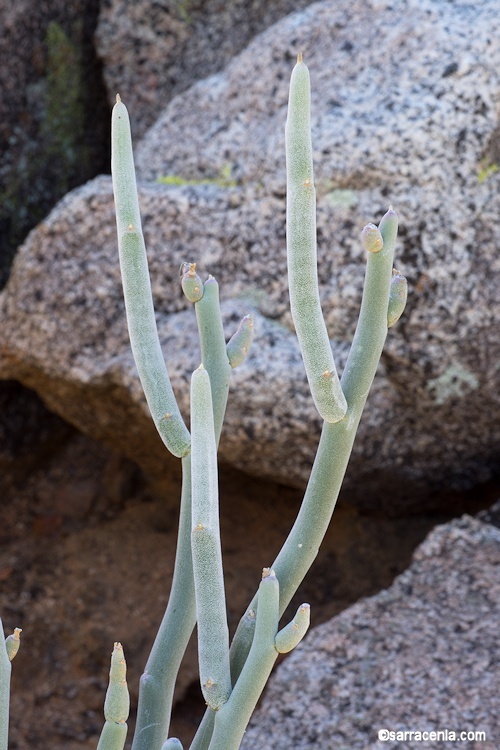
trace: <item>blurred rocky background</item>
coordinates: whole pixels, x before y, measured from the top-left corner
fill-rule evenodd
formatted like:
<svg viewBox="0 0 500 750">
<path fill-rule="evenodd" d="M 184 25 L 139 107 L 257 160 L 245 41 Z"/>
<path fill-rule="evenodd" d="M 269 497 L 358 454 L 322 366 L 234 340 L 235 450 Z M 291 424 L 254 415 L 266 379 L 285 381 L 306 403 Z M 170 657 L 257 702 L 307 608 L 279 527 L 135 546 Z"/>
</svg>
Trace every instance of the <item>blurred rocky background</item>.
<svg viewBox="0 0 500 750">
<path fill-rule="evenodd" d="M 496 0 L 475 4 L 439 0 L 266 2 L 88 0 L 0 1 L 0 432 L 0 611 L 6 628 L 23 627 L 23 646 L 14 664 L 11 747 L 92 748 L 97 744 L 112 641 L 124 642 L 134 706 L 139 678 L 167 598 L 175 545 L 180 466 L 166 454 L 149 420 L 129 350 L 119 278 L 109 166 L 109 118 L 117 90 L 129 108 L 135 142 L 140 195 L 159 328 L 174 386 L 187 419 L 188 379 L 199 358 L 192 311 L 180 292 L 177 270 L 181 261 L 196 261 L 202 275 L 214 274 L 219 281 L 227 336 L 248 311 L 256 318 L 256 339 L 249 361 L 235 372 L 221 448 L 221 508 L 231 629 L 296 516 L 319 434 L 288 310 L 285 262 L 284 127 L 289 76 L 297 52 L 302 50 L 311 72 L 318 213 L 319 269 L 323 306 L 340 370 L 352 338 L 362 287 L 364 261 L 357 236 L 393 203 L 401 219 L 396 259 L 410 286 L 408 310 L 389 336 L 331 529 L 316 563 L 291 606 L 310 600 L 314 625 L 325 623 L 278 672 L 247 741 L 277 748 L 377 748 L 376 717 L 391 717 L 403 728 L 451 726 L 486 729 L 489 741 L 480 750 L 498 748 L 500 731 L 494 705 L 499 548 L 498 511 L 487 511 L 499 496 L 499 307 L 500 21 Z M 196 680 L 196 653 L 191 648 L 181 672 L 174 729 L 187 742 L 203 709 Z M 305 677 L 292 677 L 299 657 Z M 393 671 L 382 668 L 386 653 Z"/>
</svg>

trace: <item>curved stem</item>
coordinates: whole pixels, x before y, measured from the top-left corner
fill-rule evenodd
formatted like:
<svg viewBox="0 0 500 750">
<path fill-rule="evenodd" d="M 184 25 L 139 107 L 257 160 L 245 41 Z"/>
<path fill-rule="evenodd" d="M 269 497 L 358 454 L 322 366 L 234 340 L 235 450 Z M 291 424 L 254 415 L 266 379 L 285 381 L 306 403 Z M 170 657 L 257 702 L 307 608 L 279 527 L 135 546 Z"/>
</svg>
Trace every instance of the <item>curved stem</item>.
<svg viewBox="0 0 500 750">
<path fill-rule="evenodd" d="M 348 402 L 348 410 L 345 418 L 336 423 L 324 423 L 317 452 L 303 501 L 297 518 L 281 550 L 272 566 L 280 583 L 280 615 L 282 614 L 313 562 L 329 525 L 348 464 L 356 433 L 369 390 L 374 378 L 387 333 L 387 309 L 397 228 L 397 215 L 391 210 L 383 217 L 380 228 L 384 241 L 384 248 L 378 253 L 368 255 L 363 298 L 356 331 L 341 381 L 342 387 Z M 233 668 L 236 655 L 240 665 L 243 661 L 241 651 L 243 641 L 249 643 L 247 618 L 243 617 L 237 630 L 231 648 Z M 258 602 L 256 595 L 247 609 L 255 611 Z"/>
<path fill-rule="evenodd" d="M 135 174 L 129 117 L 125 105 L 118 99 L 112 114 L 112 154 L 111 165 L 115 203 L 121 274 L 130 340 L 135 362 L 150 411 L 157 429 L 164 443 L 173 455 L 181 457 L 187 454 L 190 448 L 190 436 L 182 417 L 173 391 L 160 344 L 154 311 L 146 251 L 142 230 Z"/>
<path fill-rule="evenodd" d="M 291 311 L 313 400 L 321 417 L 329 422 L 335 423 L 343 418 L 347 410 L 347 403 L 340 384 L 330 342 L 321 307 L 317 274 L 316 225 L 316 198 L 314 185 L 310 119 L 310 85 L 309 72 L 300 55 L 291 75 L 289 103 L 285 134 L 287 181 L 287 206 L 286 210 L 287 260 Z"/>
<path fill-rule="evenodd" d="M 132 750 L 150 750 L 159 749 L 168 735 L 175 682 L 180 664 L 196 622 L 196 614 L 190 537 L 191 532 L 191 459 L 189 455 L 182 459 L 183 477 L 177 547 L 173 579 L 167 607 L 140 682 L 137 722 L 132 746 Z"/>
</svg>

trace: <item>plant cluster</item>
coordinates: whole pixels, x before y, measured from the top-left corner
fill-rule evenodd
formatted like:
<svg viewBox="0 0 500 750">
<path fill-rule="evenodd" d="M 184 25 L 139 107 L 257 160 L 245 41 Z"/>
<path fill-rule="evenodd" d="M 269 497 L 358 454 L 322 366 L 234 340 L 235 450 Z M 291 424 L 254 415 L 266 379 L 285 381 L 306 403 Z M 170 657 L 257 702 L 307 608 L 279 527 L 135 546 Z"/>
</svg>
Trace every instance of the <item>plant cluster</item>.
<svg viewBox="0 0 500 750">
<path fill-rule="evenodd" d="M 291 311 L 314 404 L 324 421 L 315 461 L 298 517 L 272 566 L 264 568 L 258 591 L 246 609 L 230 644 L 226 609 L 218 508 L 217 448 L 224 418 L 232 369 L 245 361 L 255 332 L 251 315 L 245 316 L 231 339 L 226 344 L 220 311 L 218 282 L 210 276 L 203 283 L 193 261 L 181 266 L 181 284 L 186 298 L 194 304 L 200 340 L 201 364 L 191 377 L 191 418 L 189 431 L 177 405 L 158 337 L 144 240 L 141 225 L 128 112 L 118 96 L 112 117 L 112 168 L 120 262 L 128 326 L 133 354 L 152 418 L 167 449 L 181 460 L 183 476 L 176 560 L 169 601 L 141 680 L 133 750 L 183 750 L 179 739 L 168 737 L 174 687 L 178 670 L 193 629 L 197 625 L 200 682 L 207 709 L 190 750 L 238 750 L 249 720 L 279 653 L 289 652 L 300 642 L 309 627 L 310 605 L 302 604 L 291 621 L 280 627 L 279 620 L 315 558 L 333 512 L 362 413 L 388 331 L 402 313 L 406 300 L 406 279 L 392 269 L 398 217 L 391 207 L 378 226 L 367 224 L 360 237 L 367 254 L 367 267 L 359 320 L 342 378 L 338 376 L 321 306 L 318 287 L 316 245 L 316 197 L 314 184 L 310 120 L 310 83 L 308 70 L 300 54 L 291 79 L 286 135 L 287 188 L 287 258 Z M 126 737 L 129 706 L 125 661 L 120 643 L 114 646 L 104 712 L 106 718 L 97 750 L 122 750 Z M 19 644 L 18 630 L 0 650 L 0 750 L 7 748 L 8 702 L 10 661 Z"/>
</svg>

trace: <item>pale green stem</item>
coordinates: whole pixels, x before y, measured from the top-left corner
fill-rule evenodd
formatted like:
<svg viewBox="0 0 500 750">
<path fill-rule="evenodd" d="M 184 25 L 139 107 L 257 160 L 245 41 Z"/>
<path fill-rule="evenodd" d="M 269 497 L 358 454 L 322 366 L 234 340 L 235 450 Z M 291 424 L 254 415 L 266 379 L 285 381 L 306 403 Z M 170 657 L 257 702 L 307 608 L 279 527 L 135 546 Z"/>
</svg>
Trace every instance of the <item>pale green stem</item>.
<svg viewBox="0 0 500 750">
<path fill-rule="evenodd" d="M 157 331 L 146 252 L 142 231 L 135 175 L 129 119 L 126 107 L 118 100 L 113 109 L 112 122 L 112 171 L 115 200 L 121 273 L 129 333 L 134 358 L 149 408 L 158 431 L 167 448 L 177 457 L 185 456 L 190 450 L 190 437 L 179 410 L 165 363 Z"/>
<path fill-rule="evenodd" d="M 10 686 L 12 668 L 5 643 L 3 627 L 0 618 L 0 750 L 7 750 L 8 744 L 9 722 Z"/>
<path fill-rule="evenodd" d="M 218 284 L 214 278 L 210 277 L 205 283 L 203 297 L 195 305 L 200 341 L 201 354 L 203 365 L 209 374 L 214 412 L 214 420 L 217 442 L 219 442 L 227 400 L 231 366 L 227 367 L 229 363 L 221 317 L 219 302 Z M 190 747 L 193 750 L 207 748 L 212 734 L 215 712 L 208 706 L 205 714 Z"/>
<path fill-rule="evenodd" d="M 219 287 L 215 278 L 209 277 L 203 288 L 203 296 L 195 305 L 200 342 L 202 363 L 209 376 L 210 380 L 214 415 L 214 425 L 218 443 L 222 428 L 227 402 L 231 370 L 227 353 L 219 301 Z"/>
<path fill-rule="evenodd" d="M 195 736 L 188 750 L 206 750 L 209 746 L 213 732 L 216 714 L 217 712 L 207 707 L 206 711 L 198 728 Z"/>
<path fill-rule="evenodd" d="M 237 631 L 238 637 L 233 640 L 230 650 L 231 675 L 234 686 L 247 658 L 253 639 L 255 624 L 256 612 L 249 607 L 239 622 Z"/>
<path fill-rule="evenodd" d="M 316 230 L 316 202 L 314 186 L 310 120 L 310 85 L 308 68 L 300 60 L 292 71 L 288 113 L 285 132 L 287 175 L 287 208 L 286 213 L 288 274 L 291 312 L 297 335 L 313 400 L 320 415 L 328 422 L 339 422 L 347 412 L 347 403 L 341 388 L 328 335 L 321 308 L 317 274 Z"/>
<path fill-rule="evenodd" d="M 100 738 L 97 746 L 97 750 L 122 750 L 125 744 L 128 727 L 126 723 L 117 723 L 109 721 L 106 721 L 101 732 Z"/>
<path fill-rule="evenodd" d="M 249 654 L 238 681 L 235 686 L 227 703 L 216 713 L 213 733 L 208 750 L 238 750 L 251 715 L 266 684 L 278 654 L 274 644 L 278 627 L 279 611 L 279 583 L 273 571 L 268 572 L 263 578 L 259 587 L 258 599 L 259 604 L 256 617 L 255 634 Z"/>
<path fill-rule="evenodd" d="M 131 750 L 159 750 L 168 735 L 175 683 L 179 668 L 190 637 L 196 622 L 196 613 L 190 537 L 191 533 L 191 458 L 190 454 L 182 459 L 182 490 L 176 555 L 173 578 L 167 607 L 142 676 L 140 681 L 137 723 Z"/>
<path fill-rule="evenodd" d="M 227 621 L 219 523 L 217 452 L 209 373 L 201 366 L 192 375 L 191 389 L 192 477 L 192 530 L 191 541 L 197 615 L 198 651 L 202 692 L 208 705 L 215 711 L 226 702 L 231 692 L 229 657 L 229 635 Z"/>
<path fill-rule="evenodd" d="M 273 570 L 265 569 L 258 593 L 258 608 L 255 626 L 255 634 L 251 648 L 239 678 L 227 702 L 215 714 L 213 723 L 214 727 L 208 750 L 238 750 L 247 725 L 269 677 L 279 652 L 289 651 L 297 645 L 305 634 L 309 625 L 309 605 L 301 605 L 293 621 L 277 633 L 279 617 L 279 583 Z M 277 640 L 283 648 L 277 647 Z"/>
</svg>

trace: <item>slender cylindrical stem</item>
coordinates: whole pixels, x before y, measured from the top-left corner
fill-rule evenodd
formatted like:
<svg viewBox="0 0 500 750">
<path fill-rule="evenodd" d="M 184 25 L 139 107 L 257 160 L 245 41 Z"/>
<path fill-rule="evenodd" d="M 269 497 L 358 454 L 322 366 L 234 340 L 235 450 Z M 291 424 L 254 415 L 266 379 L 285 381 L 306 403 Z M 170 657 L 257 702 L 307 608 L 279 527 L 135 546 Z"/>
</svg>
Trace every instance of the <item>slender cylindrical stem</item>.
<svg viewBox="0 0 500 750">
<path fill-rule="evenodd" d="M 100 738 L 97 746 L 97 750 L 122 750 L 125 744 L 128 728 L 126 723 L 118 724 L 112 722 L 106 721 L 101 732 Z"/>
<path fill-rule="evenodd" d="M 184 653 L 196 621 L 190 540 L 191 518 L 191 481 L 189 452 L 190 448 L 190 436 L 181 416 L 170 382 L 157 332 L 145 246 L 142 233 L 133 157 L 129 118 L 126 108 L 118 99 L 113 111 L 112 124 L 112 170 L 116 209 L 120 261 L 128 323 L 133 354 L 153 420 L 166 446 L 174 455 L 183 457 L 183 484 L 176 561 L 169 602 L 140 683 L 137 723 L 133 743 L 133 750 L 159 750 L 168 733 L 175 680 Z"/>
<path fill-rule="evenodd" d="M 134 358 L 152 417 L 163 442 L 174 455 L 180 457 L 189 453 L 190 437 L 179 410 L 170 381 L 159 340 L 154 311 L 144 238 L 142 233 L 133 157 L 129 118 L 126 108 L 121 101 L 117 101 L 112 114 L 112 171 L 115 200 L 121 273 L 129 333 Z"/>
<path fill-rule="evenodd" d="M 356 409 L 356 413 L 363 408 L 378 365 L 388 331 L 387 316 L 395 246 L 398 224 L 397 213 L 391 207 L 381 220 L 379 228 L 383 241 L 383 247 L 378 253 L 367 253 L 367 265 L 360 313 L 356 330 L 342 377 L 342 386 L 348 402 L 350 410 Z"/>
<path fill-rule="evenodd" d="M 134 163 L 130 123 L 127 109 L 118 95 L 117 100 L 112 112 L 111 139 L 111 168 L 112 174 L 118 236 L 122 235 L 131 225 L 141 232 L 141 222 Z"/>
<path fill-rule="evenodd" d="M 255 634 L 251 649 L 240 676 L 227 703 L 215 714 L 214 730 L 208 750 L 238 750 L 252 713 L 265 686 L 278 655 L 274 642 L 278 627 L 279 611 L 279 584 L 274 572 L 267 569 L 259 587 Z"/>
<path fill-rule="evenodd" d="M 6 647 L 3 628 L 1 618 L 0 620 L 0 750 L 7 750 L 8 744 L 9 720 L 10 691 L 11 671 L 12 670 L 11 663 Z"/>
<path fill-rule="evenodd" d="M 256 611 L 249 607 L 239 622 L 237 631 L 238 637 L 233 640 L 230 650 L 231 670 L 232 683 L 235 684 L 240 673 L 244 665 L 252 644 L 255 627 Z"/>
<path fill-rule="evenodd" d="M 137 720 L 133 743 L 133 750 L 159 750 L 168 735 L 175 683 L 181 661 L 196 621 L 196 612 L 191 547 L 192 510 L 191 505 L 191 458 L 189 454 L 182 461 L 182 490 L 178 537 L 173 579 L 167 608 L 155 640 L 143 675 L 140 682 Z M 204 284 L 203 304 L 198 301 L 195 306 L 200 337 L 200 344 L 203 362 L 210 378 L 216 436 L 219 441 L 227 400 L 230 368 L 227 357 L 219 303 L 218 284 L 212 277 Z M 213 711 L 209 710 L 204 726 L 211 737 L 211 715 Z"/>
<path fill-rule="evenodd" d="M 209 745 L 212 737 L 216 714 L 217 712 L 208 707 L 207 708 L 193 740 L 188 750 L 208 750 Z"/>
<path fill-rule="evenodd" d="M 196 622 L 196 613 L 190 537 L 192 521 L 191 492 L 191 455 L 182 458 L 182 489 L 176 554 L 173 578 L 167 607 L 148 659 L 145 669 L 140 681 L 136 729 L 131 750 L 159 750 L 168 734 L 176 676 Z"/>
<path fill-rule="evenodd" d="M 287 202 L 286 220 L 287 230 L 287 256 L 291 313 L 295 327 L 313 400 L 320 415 L 328 422 L 336 422 L 343 418 L 347 410 L 347 403 L 341 388 L 327 331 L 320 304 L 317 271 L 316 232 L 316 200 L 314 187 L 310 119 L 310 88 L 309 73 L 305 64 L 299 59 L 292 73 L 288 113 L 286 126 Z"/>
<path fill-rule="evenodd" d="M 191 386 L 192 478 L 192 531 L 191 540 L 197 616 L 198 650 L 201 686 L 206 702 L 215 711 L 228 700 L 231 690 L 229 655 L 229 637 L 227 621 L 219 525 L 217 455 L 210 381 L 207 371 L 201 366 L 193 373 Z"/>
<path fill-rule="evenodd" d="M 227 353 L 219 301 L 219 286 L 215 278 L 209 277 L 203 288 L 203 296 L 195 305 L 196 314 L 200 341 L 201 357 L 204 368 L 208 373 L 210 379 L 212 399 L 214 414 L 214 426 L 218 444 L 220 436 L 228 398 L 231 369 Z"/>
<path fill-rule="evenodd" d="M 227 402 L 231 367 L 226 347 L 219 302 L 219 289 L 218 284 L 212 276 L 205 282 L 203 297 L 195 305 L 200 342 L 201 356 L 204 367 L 209 375 L 214 416 L 214 427 L 218 444 Z M 191 746 L 191 750 L 207 750 L 213 730 L 215 711 L 208 707 Z"/>
</svg>

